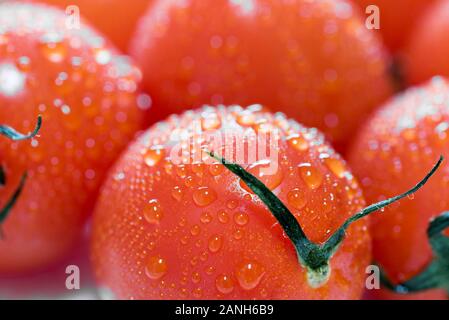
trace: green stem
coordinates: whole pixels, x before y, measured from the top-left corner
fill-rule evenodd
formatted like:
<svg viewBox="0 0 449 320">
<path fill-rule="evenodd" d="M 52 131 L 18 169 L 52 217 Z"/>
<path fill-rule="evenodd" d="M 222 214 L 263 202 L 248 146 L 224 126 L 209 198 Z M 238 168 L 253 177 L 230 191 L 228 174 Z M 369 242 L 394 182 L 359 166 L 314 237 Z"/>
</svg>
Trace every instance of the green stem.
<svg viewBox="0 0 449 320">
<path fill-rule="evenodd" d="M 429 173 L 415 186 L 401 195 L 380 202 L 369 206 L 346 220 L 340 228 L 323 244 L 316 244 L 309 240 L 295 217 L 276 195 L 259 180 L 254 176 L 237 164 L 231 163 L 211 152 L 210 155 L 221 163 L 230 171 L 242 179 L 245 183 L 261 200 L 268 208 L 273 215 L 277 220 L 295 247 L 299 263 L 306 268 L 308 277 L 309 284 L 313 287 L 318 287 L 327 282 L 331 272 L 329 261 L 334 254 L 345 237 L 345 233 L 347 229 L 352 223 L 401 199 L 419 190 L 436 171 L 444 160 L 442 156 Z"/>
<path fill-rule="evenodd" d="M 433 259 L 425 269 L 417 275 L 405 282 L 397 284 L 393 284 L 388 278 L 385 273 L 381 272 L 381 281 L 385 287 L 397 293 L 405 294 L 439 288 L 449 291 L 449 238 L 444 235 L 443 231 L 449 227 L 449 210 L 431 221 L 427 230 L 427 234 L 433 253 Z"/>
<path fill-rule="evenodd" d="M 14 193 L 5 206 L 0 212 L 0 239 L 4 239 L 4 235 L 2 229 L 2 225 L 8 216 L 11 211 L 11 210 L 17 201 L 24 187 L 27 176 L 26 172 L 22 177 L 18 187 L 16 189 Z"/>
<path fill-rule="evenodd" d="M 8 126 L 4 125 L 0 125 L 0 135 L 4 135 L 12 140 L 17 141 L 29 139 L 35 137 L 38 133 L 41 127 L 42 123 L 42 117 L 39 115 L 37 119 L 37 123 L 33 132 L 32 132 L 28 134 L 23 134 Z"/>
</svg>

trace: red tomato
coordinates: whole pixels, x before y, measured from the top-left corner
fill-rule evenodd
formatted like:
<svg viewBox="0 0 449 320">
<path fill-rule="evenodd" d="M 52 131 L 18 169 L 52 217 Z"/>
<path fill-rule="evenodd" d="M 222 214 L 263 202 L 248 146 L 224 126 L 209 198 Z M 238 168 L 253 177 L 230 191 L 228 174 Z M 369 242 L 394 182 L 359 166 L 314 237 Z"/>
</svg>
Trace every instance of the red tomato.
<svg viewBox="0 0 449 320">
<path fill-rule="evenodd" d="M 436 0 L 354 0 L 361 8 L 363 12 L 366 12 L 366 8 L 371 5 L 375 5 L 378 6 L 380 14 L 380 28 L 379 30 L 388 48 L 393 52 L 401 51 L 406 43 L 414 27 L 423 14 Z"/>
<path fill-rule="evenodd" d="M 427 80 L 434 76 L 438 75 L 449 76 L 449 63 L 447 58 L 449 55 L 449 45 L 447 40 L 447 36 L 449 32 L 449 1 L 440 1 L 433 5 L 424 17 L 420 21 L 414 30 L 405 54 L 405 70 L 408 82 L 412 84 L 418 84 Z"/>
<path fill-rule="evenodd" d="M 294 248 L 270 212 L 239 178 L 217 163 L 192 161 L 191 156 L 201 156 L 201 146 L 194 143 L 205 139 L 209 133 L 223 137 L 232 132 L 238 144 L 243 143 L 241 160 L 254 155 L 249 145 L 255 133 L 267 132 L 276 137 L 271 144 L 278 153 L 274 158 L 260 158 L 247 168 L 271 189 L 290 208 L 310 240 L 319 243 L 324 241 L 349 217 L 365 205 L 357 183 L 342 160 L 315 129 L 308 129 L 280 114 L 267 113 L 254 106 L 248 109 L 234 107 L 208 107 L 195 111 L 189 111 L 180 116 L 173 116 L 149 129 L 139 140 L 132 144 L 113 169 L 102 191 L 94 216 L 92 243 L 92 256 L 98 282 L 119 298 L 131 299 L 358 299 L 363 292 L 366 266 L 370 263 L 370 241 L 366 221 L 359 221 L 348 230 L 346 239 L 331 261 L 331 277 L 321 288 L 312 288 L 307 282 L 305 269 L 299 264 Z M 228 161 L 234 159 L 237 153 L 235 148 L 226 148 Z M 178 152 L 179 145 L 191 150 L 187 154 Z M 179 165 L 178 154 L 188 163 Z M 233 140 L 225 140 L 225 146 L 234 145 Z M 276 164 L 270 172 L 265 172 L 272 164 Z M 211 160 L 207 154 L 205 160 Z"/>
<path fill-rule="evenodd" d="M 81 17 L 86 19 L 113 42 L 116 46 L 124 52 L 128 50 L 129 41 L 139 19 L 143 15 L 151 0 L 134 0 L 130 1 L 118 0 L 30 0 L 28 1 L 41 2 L 57 6 L 65 10 L 69 6 L 75 5 L 79 7 Z"/>
<path fill-rule="evenodd" d="M 156 111 L 160 117 L 205 104 L 232 104 L 247 105 L 258 103 L 277 111 L 281 111 L 307 125 L 320 128 L 334 141 L 340 144 L 347 140 L 370 111 L 389 95 L 390 83 L 386 75 L 387 61 L 384 50 L 377 38 L 367 31 L 363 22 L 350 3 L 343 1 L 318 1 L 296 0 L 290 1 L 268 0 L 253 1 L 229 0 L 204 1 L 200 0 L 167 0 L 155 2 L 142 20 L 131 46 L 131 52 L 143 68 L 145 89 L 151 92 Z"/>
<path fill-rule="evenodd" d="M 442 155 L 449 159 L 449 82 L 440 78 L 435 78 L 425 86 L 414 88 L 397 97 L 382 107 L 361 132 L 349 156 L 351 166 L 362 183 L 367 201 L 374 202 L 391 196 L 403 191 L 425 174 L 426 170 Z M 406 199 L 398 204 L 386 209 L 384 214 L 373 216 L 372 230 L 375 261 L 379 262 L 393 282 L 404 282 L 421 271 L 429 264 L 432 254 L 426 232 L 430 219 L 449 209 L 449 165 L 447 159 L 443 166 L 426 186 L 410 200 Z M 427 293 L 432 297 L 441 297 L 441 292 Z"/>
<path fill-rule="evenodd" d="M 0 121 L 22 132 L 28 132 L 34 128 L 38 113 L 43 116 L 43 126 L 38 137 L 31 141 L 13 142 L 4 137 L 0 137 L 0 160 L 5 169 L 7 180 L 6 188 L 0 191 L 0 204 L 6 203 L 24 172 L 28 171 L 28 178 L 21 197 L 3 226 L 5 240 L 0 242 L 0 273 L 6 273 L 26 271 L 46 265 L 59 258 L 66 253 L 77 239 L 93 204 L 98 188 L 109 166 L 140 127 L 144 114 L 137 102 L 144 108 L 147 97 L 136 94 L 141 76 L 137 68 L 110 46 L 105 46 L 103 38 L 85 26 L 81 31 L 65 29 L 65 16 L 63 12 L 46 6 L 14 3 L 0 4 Z"/>
</svg>

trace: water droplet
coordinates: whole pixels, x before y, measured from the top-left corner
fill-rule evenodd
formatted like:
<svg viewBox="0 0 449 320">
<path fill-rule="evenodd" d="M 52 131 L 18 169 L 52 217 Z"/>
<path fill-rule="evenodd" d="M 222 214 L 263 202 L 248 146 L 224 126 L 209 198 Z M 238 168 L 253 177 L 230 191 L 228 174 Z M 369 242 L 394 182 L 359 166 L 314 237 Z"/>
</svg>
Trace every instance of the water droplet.
<svg viewBox="0 0 449 320">
<path fill-rule="evenodd" d="M 222 211 L 218 212 L 218 218 L 221 223 L 225 224 L 229 222 L 229 217 L 226 211 Z"/>
<path fill-rule="evenodd" d="M 231 293 L 234 289 L 234 282 L 230 276 L 222 274 L 223 275 L 219 275 L 216 279 L 216 286 L 217 290 L 223 294 L 227 294 Z"/>
<path fill-rule="evenodd" d="M 156 224 L 160 222 L 163 216 L 163 211 L 159 202 L 155 199 L 153 199 L 148 202 L 144 209 L 144 217 L 146 221 L 152 224 Z"/>
<path fill-rule="evenodd" d="M 204 224 L 207 224 L 211 222 L 212 220 L 212 215 L 211 215 L 207 212 L 203 212 L 200 217 L 200 221 Z"/>
<path fill-rule="evenodd" d="M 228 209 L 233 210 L 237 208 L 238 204 L 239 203 L 235 200 L 229 200 L 227 203 L 227 208 L 230 208 Z"/>
<path fill-rule="evenodd" d="M 202 289 L 200 288 L 195 288 L 192 292 L 193 296 L 196 298 L 201 298 L 203 293 Z"/>
<path fill-rule="evenodd" d="M 246 225 L 249 221 L 249 215 L 243 212 L 239 212 L 234 215 L 234 219 L 235 223 L 241 226 L 242 226 Z"/>
<path fill-rule="evenodd" d="M 24 89 L 26 80 L 25 75 L 21 71 L 17 69 L 15 65 L 10 63 L 5 63 L 0 65 L 0 94 L 7 97 L 13 97 Z"/>
<path fill-rule="evenodd" d="M 196 205 L 200 206 L 201 207 L 205 207 L 209 205 L 214 202 L 217 198 L 216 192 L 212 189 L 208 187 L 199 187 L 198 189 L 193 192 L 193 199 Z"/>
<path fill-rule="evenodd" d="M 317 169 L 313 167 L 308 163 L 303 164 L 299 165 L 299 168 L 300 174 L 303 180 L 307 185 L 310 189 L 314 190 L 320 187 L 322 183 L 323 179 L 323 174 Z"/>
<path fill-rule="evenodd" d="M 302 152 L 307 150 L 309 146 L 309 145 L 306 139 L 297 134 L 295 134 L 288 137 L 287 140 L 290 146 L 294 148 L 294 149 Z"/>
<path fill-rule="evenodd" d="M 281 183 L 283 179 L 283 174 L 281 169 L 275 164 L 269 160 L 262 160 L 253 164 L 246 170 L 257 178 L 263 183 L 271 190 L 273 190 L 278 187 Z M 252 190 L 240 179 L 240 186 L 248 192 L 252 193 Z"/>
<path fill-rule="evenodd" d="M 415 198 L 415 194 L 413 193 L 407 195 L 408 199 L 413 200 Z"/>
<path fill-rule="evenodd" d="M 201 229 L 198 225 L 194 225 L 191 229 L 190 231 L 193 236 L 196 236 L 200 234 L 201 230 Z"/>
<path fill-rule="evenodd" d="M 204 131 L 213 130 L 219 129 L 221 126 L 221 122 L 220 118 L 217 113 L 213 112 L 207 112 L 203 114 L 202 113 L 201 122 L 201 126 Z"/>
<path fill-rule="evenodd" d="M 347 172 L 347 169 L 345 165 L 341 160 L 333 158 L 326 158 L 324 161 L 326 165 L 330 170 L 330 171 L 334 173 L 337 177 L 342 178 L 344 177 L 346 172 Z"/>
<path fill-rule="evenodd" d="M 172 190 L 172 196 L 177 202 L 181 201 L 184 193 L 180 186 L 175 186 Z"/>
<path fill-rule="evenodd" d="M 220 164 L 211 164 L 209 167 L 209 171 L 211 175 L 216 176 L 217 176 L 223 173 L 224 170 L 224 166 Z"/>
<path fill-rule="evenodd" d="M 239 125 L 244 126 L 253 126 L 255 122 L 255 114 L 249 111 L 243 111 L 237 116 L 236 120 Z"/>
<path fill-rule="evenodd" d="M 165 151 L 163 146 L 154 146 L 147 150 L 147 151 L 144 156 L 144 160 L 145 162 L 148 166 L 152 167 L 158 164 L 163 157 L 164 157 Z"/>
<path fill-rule="evenodd" d="M 198 272 L 194 272 L 192 275 L 192 279 L 191 277 L 193 283 L 199 283 L 201 280 L 201 276 Z"/>
<path fill-rule="evenodd" d="M 299 188 L 295 188 L 288 193 L 287 198 L 289 204 L 294 208 L 298 210 L 300 210 L 304 208 L 307 203 L 307 198 L 304 192 L 302 192 Z"/>
<path fill-rule="evenodd" d="M 214 235 L 209 239 L 208 246 L 210 252 L 214 253 L 218 252 L 221 248 L 223 243 L 223 239 L 222 236 L 218 235 Z"/>
<path fill-rule="evenodd" d="M 255 288 L 259 285 L 261 280 L 265 273 L 263 266 L 256 262 L 247 262 L 238 266 L 236 270 L 236 276 L 239 283 L 241 287 L 245 290 L 251 290 Z"/>
<path fill-rule="evenodd" d="M 147 260 L 146 265 L 145 271 L 147 276 L 151 279 L 156 280 L 162 278 L 167 272 L 167 268 L 168 270 L 167 264 L 165 260 L 159 256 L 152 256 Z"/>
<path fill-rule="evenodd" d="M 243 231 L 241 229 L 237 229 L 236 231 L 235 229 L 234 235 L 233 233 L 234 239 L 239 240 L 241 240 L 243 237 Z"/>
</svg>

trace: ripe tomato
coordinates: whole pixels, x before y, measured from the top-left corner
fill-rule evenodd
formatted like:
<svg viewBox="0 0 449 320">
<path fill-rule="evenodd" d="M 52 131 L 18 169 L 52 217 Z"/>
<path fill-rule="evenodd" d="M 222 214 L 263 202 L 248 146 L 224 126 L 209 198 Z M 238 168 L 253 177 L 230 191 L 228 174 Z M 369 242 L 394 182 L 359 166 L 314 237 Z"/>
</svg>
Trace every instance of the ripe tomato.
<svg viewBox="0 0 449 320">
<path fill-rule="evenodd" d="M 363 12 L 366 12 L 366 8 L 371 5 L 375 5 L 379 7 L 380 17 L 380 29 L 378 30 L 381 34 L 388 48 L 393 52 L 397 53 L 403 49 L 414 27 L 423 14 L 436 0 L 358 0 L 354 0 L 361 8 Z"/>
<path fill-rule="evenodd" d="M 129 41 L 139 19 L 143 15 L 151 0 L 134 0 L 130 1 L 116 0 L 30 0 L 36 2 L 42 2 L 48 4 L 57 6 L 65 10 L 69 6 L 76 5 L 79 9 L 82 18 L 86 19 L 100 31 L 120 49 L 125 53 L 128 49 Z"/>
<path fill-rule="evenodd" d="M 424 174 L 428 167 L 441 155 L 449 159 L 449 82 L 440 78 L 436 78 L 424 86 L 411 89 L 383 106 L 361 132 L 349 156 L 351 166 L 362 184 L 367 201 L 376 201 L 402 191 Z M 373 236 L 374 260 L 379 262 L 393 282 L 403 282 L 414 276 L 430 263 L 432 253 L 426 233 L 430 219 L 437 216 L 449 208 L 449 165 L 447 161 L 431 181 L 411 200 L 406 199 L 388 209 L 380 216 L 373 216 L 372 232 Z M 430 297 L 437 298 L 443 295 L 440 291 L 427 293 Z"/>
<path fill-rule="evenodd" d="M 4 168 L 8 183 L 0 193 L 0 204 L 5 204 L 17 186 L 23 173 L 28 171 L 28 178 L 21 196 L 3 226 L 5 240 L 0 241 L 0 273 L 25 271 L 48 264 L 62 256 L 76 240 L 89 213 L 99 186 L 109 166 L 140 127 L 145 113 L 137 106 L 145 107 L 146 98 L 136 93 L 141 76 L 137 68 L 132 65 L 113 48 L 104 45 L 103 38 L 90 29 L 70 30 L 65 28 L 65 16 L 63 12 L 46 6 L 14 3 L 2 3 L 0 7 L 0 121 L 22 132 L 33 131 L 38 114 L 42 114 L 43 122 L 39 137 L 31 141 L 13 142 L 4 137 L 0 137 L 0 161 Z"/>
<path fill-rule="evenodd" d="M 386 75 L 387 61 L 383 48 L 377 38 L 367 31 L 362 20 L 349 2 L 329 0 L 317 1 L 295 0 L 291 1 L 263 0 L 256 1 L 226 0 L 207 1 L 199 0 L 169 0 L 155 2 L 141 21 L 130 50 L 144 71 L 144 86 L 151 94 L 160 118 L 171 113 L 178 113 L 187 108 L 198 107 L 204 104 L 234 104 L 247 105 L 258 103 L 274 110 L 283 112 L 308 126 L 319 127 L 336 143 L 343 143 L 348 139 L 368 113 L 389 95 L 391 85 Z"/>
<path fill-rule="evenodd" d="M 420 21 L 414 30 L 407 48 L 405 52 L 405 70 L 408 82 L 412 84 L 418 84 L 428 80 L 432 77 L 438 75 L 449 76 L 449 63 L 447 59 L 449 52 L 449 45 L 447 41 L 447 35 L 449 31 L 449 1 L 437 1 Z"/>
<path fill-rule="evenodd" d="M 92 243 L 92 257 L 99 284 L 108 289 L 118 298 L 130 299 L 359 299 L 364 288 L 365 268 L 370 263 L 370 241 L 366 221 L 359 221 L 348 230 L 347 238 L 331 261 L 331 275 L 326 285 L 313 289 L 306 280 L 306 271 L 298 262 L 294 248 L 263 203 L 234 175 L 217 162 L 194 162 L 190 156 L 201 156 L 201 146 L 194 142 L 209 141 L 208 135 L 225 137 L 231 132 L 236 140 L 223 140 L 229 161 L 242 151 L 241 160 L 254 155 L 251 143 L 256 132 L 273 136 L 270 152 L 279 152 L 272 158 L 260 158 L 247 169 L 260 179 L 289 207 L 312 241 L 320 243 L 326 240 L 344 221 L 365 204 L 357 183 L 342 160 L 315 129 L 308 129 L 281 115 L 268 113 L 255 106 L 246 109 L 236 106 L 226 108 L 222 106 L 217 108 L 207 107 L 178 116 L 174 115 L 152 127 L 131 146 L 114 167 L 102 191 L 94 216 Z M 191 152 L 186 153 L 178 150 L 180 146 Z M 178 155 L 187 163 L 179 162 Z M 265 171 L 273 165 L 271 172 Z"/>
</svg>

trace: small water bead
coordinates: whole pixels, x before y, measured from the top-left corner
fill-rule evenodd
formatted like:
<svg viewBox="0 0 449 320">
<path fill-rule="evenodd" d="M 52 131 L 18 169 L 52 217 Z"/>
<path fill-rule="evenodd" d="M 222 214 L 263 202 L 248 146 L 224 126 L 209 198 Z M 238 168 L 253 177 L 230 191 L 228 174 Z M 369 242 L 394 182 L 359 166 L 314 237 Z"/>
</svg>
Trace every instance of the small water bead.
<svg viewBox="0 0 449 320">
<path fill-rule="evenodd" d="M 194 272 L 192 275 L 191 279 L 193 283 L 197 284 L 198 283 L 201 281 L 201 276 L 198 272 Z"/>
<path fill-rule="evenodd" d="M 217 277 L 215 282 L 217 290 L 221 293 L 223 294 L 227 294 L 231 293 L 234 289 L 234 282 L 230 276 L 223 274 L 222 274 Z"/>
<path fill-rule="evenodd" d="M 195 288 L 192 292 L 193 296 L 196 298 L 201 298 L 203 294 L 203 290 L 200 288 Z"/>
<path fill-rule="evenodd" d="M 201 228 L 197 225 L 195 225 L 191 228 L 190 233 L 194 236 L 196 236 L 200 234 L 201 230 Z"/>
<path fill-rule="evenodd" d="M 209 266 L 205 268 L 205 271 L 207 275 L 212 275 L 215 271 L 215 267 L 211 266 Z"/>
<path fill-rule="evenodd" d="M 309 147 L 308 141 L 304 138 L 301 136 L 297 134 L 295 134 L 288 137 L 287 140 L 290 146 L 294 148 L 295 150 L 300 151 L 302 152 L 307 150 Z"/>
<path fill-rule="evenodd" d="M 226 205 L 228 209 L 232 210 L 236 209 L 238 205 L 238 201 L 234 200 L 229 200 Z"/>
<path fill-rule="evenodd" d="M 324 161 L 326 165 L 332 173 L 333 173 L 339 178 L 343 178 L 345 175 L 347 171 L 347 169 L 345 165 L 342 160 L 337 159 L 333 158 L 326 158 Z"/>
<path fill-rule="evenodd" d="M 242 226 L 246 225 L 249 221 L 249 215 L 243 212 L 239 212 L 234 215 L 234 219 L 235 223 L 241 226 Z"/>
<path fill-rule="evenodd" d="M 265 273 L 265 270 L 263 266 L 256 262 L 247 262 L 238 266 L 235 273 L 238 281 L 241 287 L 245 290 L 252 290 L 258 286 Z"/>
<path fill-rule="evenodd" d="M 306 196 L 305 193 L 298 188 L 296 188 L 288 192 L 287 197 L 288 204 L 292 206 L 294 208 L 298 210 L 299 210 L 303 209 L 306 205 L 308 201 Z"/>
<path fill-rule="evenodd" d="M 154 146 L 149 149 L 148 149 L 144 155 L 144 160 L 145 164 L 151 167 L 155 166 L 163 159 L 165 155 L 165 151 L 163 146 Z"/>
<path fill-rule="evenodd" d="M 303 180 L 307 185 L 310 189 L 314 190 L 320 187 L 323 181 L 323 174 L 317 169 L 313 167 L 309 163 L 306 163 L 299 165 L 299 171 L 301 176 Z"/>
<path fill-rule="evenodd" d="M 147 260 L 145 270 L 147 276 L 151 279 L 156 280 L 162 278 L 167 272 L 168 268 L 167 263 L 162 257 L 158 256 L 152 256 Z"/>
<path fill-rule="evenodd" d="M 235 229 L 233 236 L 235 240 L 241 240 L 243 237 L 244 233 L 241 229 L 237 229 L 236 231 Z"/>
<path fill-rule="evenodd" d="M 251 165 L 247 170 L 250 173 L 260 180 L 263 183 L 271 190 L 276 189 L 281 183 L 283 179 L 283 175 L 282 171 L 277 164 L 269 160 L 261 160 Z M 248 192 L 252 193 L 252 190 L 240 179 L 240 186 Z"/>
<path fill-rule="evenodd" d="M 219 235 L 215 235 L 211 237 L 208 242 L 208 248 L 210 252 L 214 253 L 218 252 L 221 248 L 223 244 L 223 237 Z"/>
<path fill-rule="evenodd" d="M 201 126 L 204 131 L 215 130 L 220 128 L 221 126 L 221 120 L 218 114 L 214 112 L 212 113 L 207 113 L 207 112 L 202 115 L 201 120 Z"/>
<path fill-rule="evenodd" d="M 244 111 L 237 116 L 236 120 L 239 125 L 249 127 L 254 125 L 256 118 L 254 112 Z"/>
<path fill-rule="evenodd" d="M 144 209 L 144 216 L 145 220 L 151 224 L 156 224 L 160 222 L 163 216 L 163 212 L 162 208 L 160 204 L 157 199 L 153 199 L 148 202 Z"/>
<path fill-rule="evenodd" d="M 224 166 L 220 164 L 216 163 L 218 164 L 213 164 L 209 165 L 209 171 L 212 176 L 216 176 L 221 175 L 224 171 Z"/>
<path fill-rule="evenodd" d="M 177 166 L 176 167 L 176 171 L 177 175 L 181 178 L 185 178 L 187 175 L 187 167 L 184 165 L 179 165 Z"/>
<path fill-rule="evenodd" d="M 225 211 L 222 211 L 218 212 L 218 218 L 220 222 L 221 223 L 225 224 L 229 222 L 229 216 L 227 212 Z"/>
<path fill-rule="evenodd" d="M 207 212 L 203 212 L 200 217 L 200 221 L 204 224 L 207 224 L 211 222 L 212 220 L 213 219 L 211 214 Z"/>
<path fill-rule="evenodd" d="M 193 199 L 196 205 L 200 207 L 205 207 L 211 204 L 217 199 L 217 195 L 215 191 L 212 189 L 208 187 L 199 187 L 198 189 L 193 192 Z"/>
<path fill-rule="evenodd" d="M 180 186 L 176 186 L 172 189 L 172 193 L 171 194 L 174 199 L 179 202 L 180 201 L 182 200 L 184 193 Z"/>
</svg>

